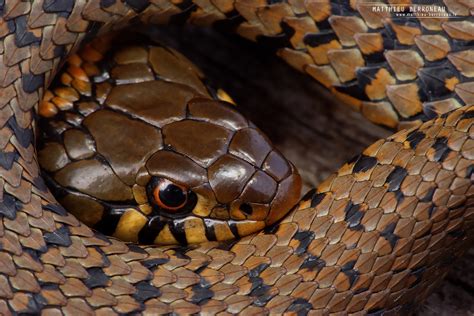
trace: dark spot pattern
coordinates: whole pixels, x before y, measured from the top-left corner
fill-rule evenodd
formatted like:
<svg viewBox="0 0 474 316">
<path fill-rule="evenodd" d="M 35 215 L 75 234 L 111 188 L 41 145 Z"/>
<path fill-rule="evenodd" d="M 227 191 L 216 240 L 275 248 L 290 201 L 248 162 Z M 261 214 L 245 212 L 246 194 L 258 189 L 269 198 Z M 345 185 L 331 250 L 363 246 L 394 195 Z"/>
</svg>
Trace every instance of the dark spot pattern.
<svg viewBox="0 0 474 316">
<path fill-rule="evenodd" d="M 360 205 L 356 204 L 352 204 L 352 202 L 349 202 L 346 207 L 345 210 L 345 219 L 344 219 L 348 224 L 349 229 L 354 230 L 360 230 L 364 228 L 362 224 L 361 223 L 362 217 L 363 219 L 364 214 L 365 213 L 360 210 Z"/>
<path fill-rule="evenodd" d="M 392 192 L 394 193 L 398 204 L 397 205 L 401 203 L 405 198 L 405 196 L 401 190 L 397 190 Z"/>
<path fill-rule="evenodd" d="M 252 269 L 248 272 L 248 276 L 251 278 L 259 277 L 257 276 L 269 266 L 269 264 L 263 263 L 261 264 L 260 264 L 256 267 Z"/>
<path fill-rule="evenodd" d="M 266 234 L 275 234 L 278 230 L 280 226 L 278 222 L 275 224 L 267 226 L 263 229 L 263 233 Z"/>
<path fill-rule="evenodd" d="M 141 244 L 153 244 L 153 243 L 155 239 L 161 231 L 166 225 L 165 221 L 161 220 L 159 216 L 156 216 L 147 221 L 146 225 L 143 226 L 138 235 L 138 239 Z"/>
<path fill-rule="evenodd" d="M 238 237 L 239 235 L 236 223 L 234 221 L 230 221 L 229 226 L 229 228 L 234 236 Z"/>
<path fill-rule="evenodd" d="M 66 52 L 66 51 L 65 47 L 63 45 L 59 45 L 55 47 L 53 51 L 53 55 L 55 58 L 59 57 L 62 61 L 65 56 Z"/>
<path fill-rule="evenodd" d="M 52 13 L 69 13 L 71 12 L 74 5 L 74 1 L 72 0 L 45 0 L 43 3 L 43 9 L 45 12 Z"/>
<path fill-rule="evenodd" d="M 403 180 L 404 180 L 408 173 L 407 173 L 406 169 L 402 168 L 403 167 L 396 166 L 392 172 L 391 172 L 387 178 L 386 182 L 388 185 L 388 191 L 391 192 L 395 191 L 400 189 L 400 186 Z"/>
<path fill-rule="evenodd" d="M 203 303 L 210 299 L 215 295 L 213 291 L 208 288 L 203 286 L 199 284 L 195 285 L 191 288 L 191 290 L 193 295 L 191 296 L 190 301 L 197 304 Z"/>
<path fill-rule="evenodd" d="M 171 232 L 176 240 L 182 245 L 187 245 L 187 241 L 185 233 L 184 224 L 183 222 L 169 222 L 170 225 L 169 226 Z"/>
<path fill-rule="evenodd" d="M 23 147 L 27 147 L 32 143 L 33 139 L 33 132 L 31 128 L 21 128 L 18 124 L 14 115 L 8 120 L 8 124 L 11 129 L 12 129 L 15 136 L 18 141 Z"/>
<path fill-rule="evenodd" d="M 296 249 L 294 253 L 297 255 L 300 255 L 306 252 L 308 247 L 313 239 L 314 239 L 315 233 L 312 231 L 300 231 L 295 234 L 293 238 L 299 241 L 300 242 Z"/>
<path fill-rule="evenodd" d="M 287 312 L 297 313 L 295 315 L 300 316 L 307 315 L 309 311 L 313 308 L 312 304 L 306 300 L 302 298 L 298 298 L 287 308 Z"/>
<path fill-rule="evenodd" d="M 277 35 L 273 36 L 263 36 L 261 35 L 257 36 L 257 42 L 264 47 L 270 51 L 275 51 L 282 47 L 289 47 L 291 44 L 290 40 L 293 36 L 295 34 L 295 30 L 285 22 L 280 22 L 280 26 L 283 32 Z"/>
<path fill-rule="evenodd" d="M 361 172 L 365 172 L 369 170 L 374 167 L 377 163 L 377 159 L 375 157 L 371 157 L 364 155 L 360 155 L 357 160 L 353 168 L 353 172 L 356 173 Z"/>
<path fill-rule="evenodd" d="M 325 193 L 320 193 L 313 195 L 313 196 L 311 200 L 311 207 L 315 207 L 320 204 L 326 195 Z"/>
<path fill-rule="evenodd" d="M 307 45 L 311 47 L 316 47 L 320 45 L 329 43 L 333 40 L 337 40 L 337 38 L 334 32 L 332 31 L 323 31 L 325 32 L 313 33 L 309 33 L 304 36 L 303 42 Z"/>
<path fill-rule="evenodd" d="M 366 67 L 361 67 L 356 70 L 356 74 L 358 85 L 360 89 L 364 89 L 365 87 L 369 85 L 377 78 L 378 72 L 379 72 L 381 68 L 377 65 L 378 66 Z"/>
<path fill-rule="evenodd" d="M 47 304 L 48 306 L 48 301 L 39 293 L 33 295 L 33 299 L 36 303 L 39 306 L 40 310 L 44 308 Z"/>
<path fill-rule="evenodd" d="M 144 267 L 152 271 L 153 271 L 160 266 L 169 262 L 169 258 L 155 258 L 157 259 L 153 259 L 145 260 L 141 262 Z"/>
<path fill-rule="evenodd" d="M 396 225 L 396 223 L 391 223 L 387 225 L 380 234 L 381 236 L 389 242 L 392 248 L 392 250 L 395 246 L 400 237 L 395 234 L 394 232 Z"/>
<path fill-rule="evenodd" d="M 348 262 L 341 267 L 341 271 L 348 277 L 351 289 L 357 280 L 358 280 L 360 273 L 356 270 L 354 268 L 356 261 L 357 260 L 353 260 Z"/>
<path fill-rule="evenodd" d="M 33 185 L 38 189 L 43 192 L 47 192 L 48 190 L 48 188 L 45 183 L 43 179 L 43 178 L 38 176 L 33 179 Z"/>
<path fill-rule="evenodd" d="M 161 296 L 161 291 L 156 287 L 145 281 L 141 281 L 143 282 L 140 282 L 135 285 L 136 291 L 133 295 L 133 296 L 136 300 L 140 302 L 144 302 L 148 300 L 148 299 L 155 298 Z"/>
<path fill-rule="evenodd" d="M 216 241 L 217 239 L 217 238 L 214 225 L 212 224 L 212 220 L 204 219 L 205 234 L 208 241 Z"/>
<path fill-rule="evenodd" d="M 61 216 L 66 216 L 67 214 L 66 210 L 60 205 L 58 204 L 46 204 L 48 205 L 44 205 L 43 208 L 45 210 L 50 211 Z"/>
<path fill-rule="evenodd" d="M 15 33 L 15 43 L 18 47 L 22 47 L 36 43 L 40 42 L 41 38 L 37 37 L 31 32 L 28 31 L 27 18 L 25 15 L 23 15 L 16 18 L 15 21 L 16 32 Z"/>
<path fill-rule="evenodd" d="M 428 202 L 432 201 L 433 196 L 436 189 L 436 187 L 434 186 L 428 189 L 424 197 L 420 199 L 420 202 Z"/>
<path fill-rule="evenodd" d="M 447 138 L 443 137 L 437 138 L 432 147 L 435 151 L 434 157 L 434 161 L 438 161 L 443 162 L 447 156 L 451 151 L 447 144 Z"/>
<path fill-rule="evenodd" d="M 31 73 L 26 73 L 22 75 L 22 82 L 23 88 L 25 92 L 32 93 L 44 85 L 44 74 L 40 74 L 36 75 Z"/>
<path fill-rule="evenodd" d="M 266 263 L 263 263 L 250 270 L 247 274 L 250 280 L 251 284 L 250 296 L 254 297 L 253 304 L 257 306 L 264 306 L 274 295 L 269 292 L 270 286 L 264 284 L 263 280 L 260 276 L 261 272 L 262 272 L 270 265 Z"/>
<path fill-rule="evenodd" d="M 304 261 L 301 266 L 301 269 L 307 269 L 312 271 L 317 270 L 315 271 L 319 271 L 326 266 L 326 262 L 318 257 L 312 255 L 308 255 L 306 259 Z"/>
<path fill-rule="evenodd" d="M 470 119 L 474 118 L 474 111 L 467 111 L 465 112 L 461 115 L 461 119 Z"/>
<path fill-rule="evenodd" d="M 433 67 L 429 67 L 421 68 L 418 72 L 420 87 L 429 97 L 431 99 L 439 98 L 444 96 L 450 93 L 450 92 L 446 86 L 446 80 L 454 76 L 457 72 L 447 61 L 446 64 L 439 66 Z"/>
<path fill-rule="evenodd" d="M 417 147 L 417 146 L 426 136 L 423 132 L 416 130 L 411 132 L 407 135 L 407 138 L 406 138 L 409 143 L 411 148 L 414 149 Z"/>
<path fill-rule="evenodd" d="M 16 213 L 18 209 L 17 203 L 17 199 L 13 196 L 5 192 L 4 191 L 2 201 L 0 201 L 0 215 L 4 216 L 9 219 L 12 220 L 16 218 Z"/>
<path fill-rule="evenodd" d="M 96 267 L 87 269 L 87 273 L 89 274 L 89 277 L 83 281 L 86 286 L 91 289 L 93 289 L 99 287 L 105 287 L 110 282 L 110 278 L 105 274 L 101 268 L 94 268 Z"/>
<path fill-rule="evenodd" d="M 120 218 L 123 214 L 124 210 L 122 209 L 115 210 L 107 209 L 106 211 L 105 209 L 101 220 L 93 227 L 97 230 L 107 235 L 112 235 L 115 231 L 116 228 L 119 222 Z"/>
<path fill-rule="evenodd" d="M 27 295 L 28 301 L 25 308 L 25 309 L 22 310 L 22 314 L 26 315 L 30 314 L 37 315 L 41 313 L 41 304 L 38 304 L 37 300 L 35 300 L 35 296 L 29 294 Z"/>
<path fill-rule="evenodd" d="M 307 201 L 311 199 L 315 194 L 316 193 L 316 189 L 314 188 L 305 193 L 301 200 L 302 201 Z"/>
<path fill-rule="evenodd" d="M 346 94 L 363 101 L 370 101 L 370 99 L 367 95 L 365 91 L 357 82 L 352 81 L 350 82 L 345 84 L 341 84 L 334 87 L 339 92 Z"/>
<path fill-rule="evenodd" d="M 248 215 L 251 215 L 253 212 L 252 206 L 251 205 L 247 203 L 242 203 L 244 204 L 241 204 L 239 208 L 240 208 L 241 211 Z"/>
<path fill-rule="evenodd" d="M 142 248 L 135 244 L 131 243 L 127 243 L 127 246 L 130 252 L 139 253 L 137 254 L 147 255 L 148 253 Z"/>
<path fill-rule="evenodd" d="M 269 301 L 277 294 L 275 293 L 270 291 L 271 287 L 271 286 L 264 284 L 262 284 L 255 288 L 251 291 L 250 296 L 254 297 L 253 305 L 254 303 L 254 305 L 262 307 L 266 305 L 268 301 Z"/>
<path fill-rule="evenodd" d="M 44 239 L 47 244 L 60 245 L 58 246 L 69 247 L 72 243 L 72 242 L 70 238 L 70 232 L 67 226 L 64 225 L 52 232 L 45 233 L 44 235 Z"/>
</svg>

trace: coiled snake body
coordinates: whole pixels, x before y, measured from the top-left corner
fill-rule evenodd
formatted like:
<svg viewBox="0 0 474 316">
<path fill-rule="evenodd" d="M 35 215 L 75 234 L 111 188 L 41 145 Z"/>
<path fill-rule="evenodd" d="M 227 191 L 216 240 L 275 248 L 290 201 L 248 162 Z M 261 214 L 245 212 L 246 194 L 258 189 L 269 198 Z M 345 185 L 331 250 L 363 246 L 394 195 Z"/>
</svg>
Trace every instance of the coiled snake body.
<svg viewBox="0 0 474 316">
<path fill-rule="evenodd" d="M 388 13 L 374 13 L 367 4 L 355 2 L 304 1 L 270 2 L 250 0 L 226 1 L 52 1 L 12 1 L 0 2 L 1 22 L 0 75 L 0 172 L 1 194 L 0 311 L 5 314 L 18 313 L 73 314 L 145 312 L 151 314 L 180 313 L 311 313 L 318 314 L 349 313 L 403 314 L 414 311 L 446 273 L 453 259 L 461 255 L 472 238 L 473 168 L 472 109 L 473 41 L 472 3 L 468 1 L 445 1 L 446 7 L 457 15 L 456 19 L 412 19 L 408 22 L 391 18 Z M 62 61 L 86 39 L 102 32 L 116 30 L 132 22 L 164 23 L 184 20 L 199 24 L 227 23 L 245 37 L 255 40 L 272 38 L 283 46 L 278 53 L 293 66 L 311 75 L 374 122 L 397 128 L 416 126 L 375 143 L 302 199 L 297 208 L 274 226 L 230 244 L 215 242 L 185 247 L 158 247 L 127 244 L 94 232 L 58 205 L 45 186 L 38 169 L 33 136 L 34 110 Z"/>
</svg>

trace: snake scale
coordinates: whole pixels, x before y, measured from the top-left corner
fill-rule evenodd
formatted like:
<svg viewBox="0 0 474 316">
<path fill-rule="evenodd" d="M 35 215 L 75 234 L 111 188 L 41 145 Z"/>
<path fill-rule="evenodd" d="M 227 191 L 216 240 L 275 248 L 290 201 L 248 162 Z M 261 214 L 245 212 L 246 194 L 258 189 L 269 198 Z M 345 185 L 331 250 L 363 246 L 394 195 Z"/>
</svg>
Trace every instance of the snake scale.
<svg viewBox="0 0 474 316">
<path fill-rule="evenodd" d="M 466 250 L 473 235 L 474 108 L 473 77 L 474 4 L 469 0 L 445 0 L 444 5 L 457 16 L 452 19 L 396 19 L 388 13 L 373 12 L 363 1 L 305 1 L 219 0 L 211 1 L 83 0 L 71 1 L 40 0 L 36 1 L 0 1 L 0 88 L 0 213 L 2 217 L 0 228 L 0 310 L 2 314 L 43 314 L 48 315 L 145 313 L 150 314 L 284 314 L 407 314 L 415 311 L 448 271 L 452 261 Z M 122 242 L 93 231 L 63 209 L 47 189 L 39 171 L 34 143 L 35 110 L 63 61 L 84 42 L 105 32 L 113 32 L 134 23 L 182 23 L 186 21 L 201 25 L 220 24 L 249 39 L 269 43 L 278 47 L 278 54 L 292 66 L 310 75 L 373 122 L 402 130 L 387 139 L 376 142 L 307 194 L 283 220 L 265 230 L 230 243 L 209 242 L 193 246 L 142 246 Z"/>
</svg>

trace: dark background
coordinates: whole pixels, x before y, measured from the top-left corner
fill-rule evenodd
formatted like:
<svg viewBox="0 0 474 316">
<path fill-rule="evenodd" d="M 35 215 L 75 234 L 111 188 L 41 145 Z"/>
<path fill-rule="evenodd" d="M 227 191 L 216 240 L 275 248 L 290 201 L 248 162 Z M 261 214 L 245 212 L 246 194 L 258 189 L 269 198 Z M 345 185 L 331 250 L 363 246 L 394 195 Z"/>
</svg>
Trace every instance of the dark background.
<svg viewBox="0 0 474 316">
<path fill-rule="evenodd" d="M 154 38 L 165 44 L 178 50 L 201 68 L 214 86 L 222 88 L 231 95 L 238 105 L 240 110 L 267 134 L 274 143 L 297 167 L 304 178 L 305 190 L 318 184 L 331 173 L 374 141 L 390 135 L 390 132 L 372 124 L 340 103 L 330 94 L 318 85 L 315 80 L 292 69 L 274 55 L 270 49 L 255 44 L 233 35 L 219 33 L 212 30 L 192 27 L 160 27 L 146 30 Z M 427 300 L 419 315 L 472 315 L 474 311 L 474 251 L 470 251 L 463 259 L 456 263 L 453 269 L 441 287 Z"/>
</svg>

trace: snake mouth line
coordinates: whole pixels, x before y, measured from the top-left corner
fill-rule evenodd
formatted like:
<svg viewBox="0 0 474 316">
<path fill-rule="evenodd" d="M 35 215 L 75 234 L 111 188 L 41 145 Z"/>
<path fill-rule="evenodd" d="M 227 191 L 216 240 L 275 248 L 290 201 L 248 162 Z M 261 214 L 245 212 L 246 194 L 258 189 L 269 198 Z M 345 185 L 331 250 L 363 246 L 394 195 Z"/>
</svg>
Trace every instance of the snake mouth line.
<svg viewBox="0 0 474 316">
<path fill-rule="evenodd" d="M 145 217 L 137 208 L 126 208 L 124 209 L 111 209 L 94 228 L 100 231 L 107 231 L 108 235 L 127 241 L 137 242 L 144 245 L 153 244 L 169 245 L 178 244 L 183 245 L 201 243 L 209 241 L 224 241 L 236 239 L 259 231 L 265 227 L 264 221 L 259 221 L 245 220 L 241 221 L 229 220 L 219 220 L 192 216 L 176 219 L 172 219 L 159 215 Z"/>
</svg>

